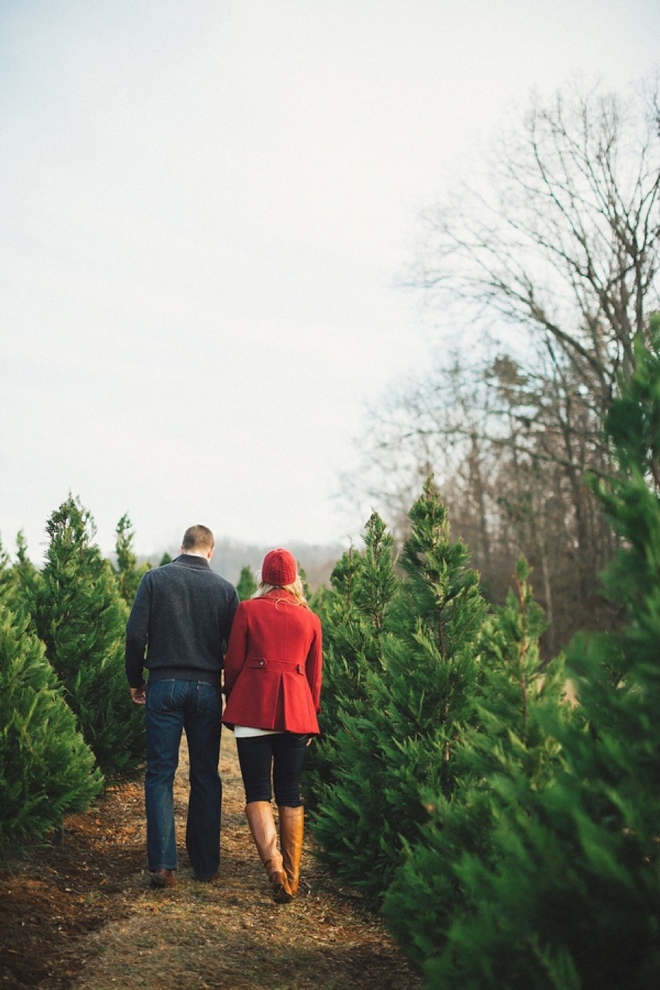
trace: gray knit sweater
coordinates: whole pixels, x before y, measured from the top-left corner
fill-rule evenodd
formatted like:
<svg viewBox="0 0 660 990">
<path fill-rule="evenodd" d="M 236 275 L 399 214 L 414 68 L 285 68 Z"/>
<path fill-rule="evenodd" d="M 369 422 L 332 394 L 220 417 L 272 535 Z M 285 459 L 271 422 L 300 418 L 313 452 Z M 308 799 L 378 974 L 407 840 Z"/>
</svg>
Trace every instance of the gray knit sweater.
<svg viewBox="0 0 660 990">
<path fill-rule="evenodd" d="M 143 667 L 147 668 L 151 682 L 171 678 L 208 681 L 219 686 L 223 659 L 238 601 L 237 593 L 233 585 L 213 571 L 205 558 L 183 553 L 170 564 L 147 571 L 140 583 L 126 628 L 126 673 L 130 687 L 138 688 L 144 683 Z"/>
</svg>

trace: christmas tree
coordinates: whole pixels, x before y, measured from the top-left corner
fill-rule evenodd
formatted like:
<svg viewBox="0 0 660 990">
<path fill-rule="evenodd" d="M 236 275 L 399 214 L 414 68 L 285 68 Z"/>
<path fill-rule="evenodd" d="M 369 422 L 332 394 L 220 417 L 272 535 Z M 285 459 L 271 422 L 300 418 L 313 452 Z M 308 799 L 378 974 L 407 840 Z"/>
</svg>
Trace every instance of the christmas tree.
<svg viewBox="0 0 660 990">
<path fill-rule="evenodd" d="M 22 531 L 17 534 L 17 559 L 15 564 L 11 565 L 10 559 L 0 542 L 0 596 L 4 602 L 17 616 L 30 616 L 29 603 L 29 589 L 33 588 L 38 578 L 37 572 L 27 555 L 27 546 Z"/>
<path fill-rule="evenodd" d="M 322 735 L 308 753 L 305 770 L 304 789 L 308 807 L 314 807 L 324 799 L 324 791 L 335 781 L 335 772 L 341 765 L 341 757 L 337 749 L 337 737 L 348 715 L 364 714 L 368 699 L 367 679 L 370 671 L 382 669 L 383 642 L 387 631 L 389 609 L 400 584 L 395 572 L 394 541 L 377 513 L 373 513 L 365 528 L 365 547 L 363 553 L 351 547 L 336 564 L 331 577 L 332 592 L 318 591 L 311 603 L 321 617 L 324 641 L 324 686 L 319 723 Z"/>
<path fill-rule="evenodd" d="M 237 593 L 240 601 L 244 601 L 252 597 L 257 588 L 257 583 L 253 572 L 250 566 L 247 565 L 242 568 L 238 584 L 236 586 Z"/>
<path fill-rule="evenodd" d="M 365 670 L 360 685 L 361 699 L 357 708 L 342 694 L 338 703 L 334 779 L 322 794 L 314 832 L 322 847 L 322 856 L 374 904 L 383 896 L 403 855 L 404 842 L 416 838 L 420 823 L 428 818 L 419 793 L 426 788 L 449 794 L 455 786 L 453 751 L 464 728 L 474 717 L 474 692 L 479 670 L 477 645 L 486 609 L 478 589 L 478 575 L 468 567 L 468 553 L 463 543 L 450 541 L 447 511 L 429 479 L 422 496 L 410 510 L 411 534 L 404 547 L 400 564 L 407 575 L 388 608 L 387 621 L 381 629 L 379 662 Z M 363 594 L 358 580 L 356 595 Z"/>
<path fill-rule="evenodd" d="M 10 564 L 10 559 L 0 540 L 0 601 L 6 604 L 12 592 L 14 584 L 14 578 Z"/>
<path fill-rule="evenodd" d="M 77 729 L 75 716 L 67 705 L 55 673 L 45 657 L 43 645 L 29 631 L 27 618 L 18 616 L 7 606 L 14 589 L 3 579 L 0 583 L 0 734 L 0 853 L 29 836 L 37 836 L 61 824 L 64 814 L 87 808 L 101 787 L 102 779 L 98 770 L 94 770 L 94 758 Z M 6 558 L 1 577 L 7 577 Z"/>
<path fill-rule="evenodd" d="M 116 572 L 120 594 L 130 608 L 134 599 L 138 586 L 143 575 L 151 567 L 149 563 L 139 566 L 133 548 L 134 534 L 129 516 L 124 514 L 117 525 L 116 532 L 116 542 L 115 546 L 117 562 Z"/>
<path fill-rule="evenodd" d="M 419 840 L 407 849 L 407 855 L 387 895 L 383 910 L 389 925 L 411 958 L 420 965 L 440 954 L 450 937 L 457 938 L 465 918 L 470 918 L 477 906 L 472 898 L 471 876 L 488 864 L 489 869 L 506 870 L 506 861 L 497 842 L 498 832 L 508 833 L 512 791 L 519 786 L 538 791 L 551 785 L 558 769 L 563 766 L 561 748 L 555 736 L 548 732 L 548 723 L 555 728 L 557 719 L 571 718 L 571 710 L 563 699 L 566 677 L 562 658 L 541 666 L 538 640 L 544 628 L 543 612 L 533 600 L 527 563 L 520 558 L 505 607 L 496 608 L 483 627 L 480 646 L 481 674 L 476 696 L 477 723 L 464 733 L 453 755 L 460 782 L 451 795 L 427 791 L 423 798 L 432 820 L 422 827 Z M 496 917 L 499 905 L 492 903 L 492 911 Z"/>
<path fill-rule="evenodd" d="M 67 701 L 77 716 L 81 730 L 103 773 L 108 777 L 130 774 L 144 758 L 144 711 L 132 703 L 124 671 L 124 633 L 128 610 L 120 595 L 113 569 L 93 541 L 95 531 L 91 515 L 70 496 L 51 516 L 46 527 L 50 538 L 44 569 L 33 590 L 33 614 L 38 634 L 45 644 L 48 658 L 65 686 Z"/>
</svg>

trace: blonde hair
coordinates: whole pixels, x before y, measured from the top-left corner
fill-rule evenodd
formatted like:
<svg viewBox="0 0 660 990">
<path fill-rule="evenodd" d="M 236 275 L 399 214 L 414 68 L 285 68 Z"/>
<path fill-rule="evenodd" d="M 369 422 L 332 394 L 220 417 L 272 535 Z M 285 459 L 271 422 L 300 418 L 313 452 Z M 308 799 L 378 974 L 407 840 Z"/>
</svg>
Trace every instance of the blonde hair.
<svg viewBox="0 0 660 990">
<path fill-rule="evenodd" d="M 273 590 L 282 589 L 292 594 L 296 600 L 297 604 L 309 607 L 305 597 L 301 577 L 298 575 L 293 583 L 286 585 L 272 585 L 266 582 L 261 579 L 261 574 L 257 574 L 258 582 L 258 587 L 252 596 L 253 599 L 259 598 Z"/>
</svg>

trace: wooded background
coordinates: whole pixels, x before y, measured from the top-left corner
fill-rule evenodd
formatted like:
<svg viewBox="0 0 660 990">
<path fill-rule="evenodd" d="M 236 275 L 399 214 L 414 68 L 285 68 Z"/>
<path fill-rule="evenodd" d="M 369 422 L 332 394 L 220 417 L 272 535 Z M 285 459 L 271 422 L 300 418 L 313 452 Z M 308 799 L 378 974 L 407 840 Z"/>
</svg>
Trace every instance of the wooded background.
<svg viewBox="0 0 660 990">
<path fill-rule="evenodd" d="M 418 254 L 405 282 L 422 296 L 432 330 L 433 359 L 419 376 L 394 384 L 383 404 L 372 409 L 360 440 L 362 471 L 344 479 L 346 493 L 365 506 L 376 506 L 391 523 L 399 540 L 407 536 L 407 511 L 431 470 L 450 512 L 453 533 L 466 540 L 489 600 L 502 603 L 516 558 L 523 551 L 534 570 L 534 582 L 549 623 L 542 647 L 548 657 L 579 628 L 607 628 L 617 621 L 617 610 L 598 594 L 598 576 L 618 545 L 584 482 L 585 469 L 606 474 L 613 466 L 611 447 L 601 430 L 606 411 L 631 373 L 635 338 L 648 336 L 649 316 L 658 309 L 660 141 L 657 87 L 649 79 L 627 95 L 573 85 L 545 104 L 535 97 L 494 139 L 488 154 L 451 194 L 425 211 Z"/>
</svg>

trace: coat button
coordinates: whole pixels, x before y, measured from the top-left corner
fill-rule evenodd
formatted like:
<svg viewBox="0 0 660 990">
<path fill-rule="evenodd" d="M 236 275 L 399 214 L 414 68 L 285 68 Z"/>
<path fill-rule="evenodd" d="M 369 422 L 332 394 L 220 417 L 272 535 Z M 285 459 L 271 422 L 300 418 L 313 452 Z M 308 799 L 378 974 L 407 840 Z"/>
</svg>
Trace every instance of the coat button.
<svg viewBox="0 0 660 990">
<path fill-rule="evenodd" d="M 303 672 L 302 666 L 299 663 L 297 666 L 297 670 L 299 674 L 302 674 Z"/>
<path fill-rule="evenodd" d="M 263 660 L 260 661 L 260 666 L 263 667 L 265 666 L 265 661 Z"/>
</svg>

